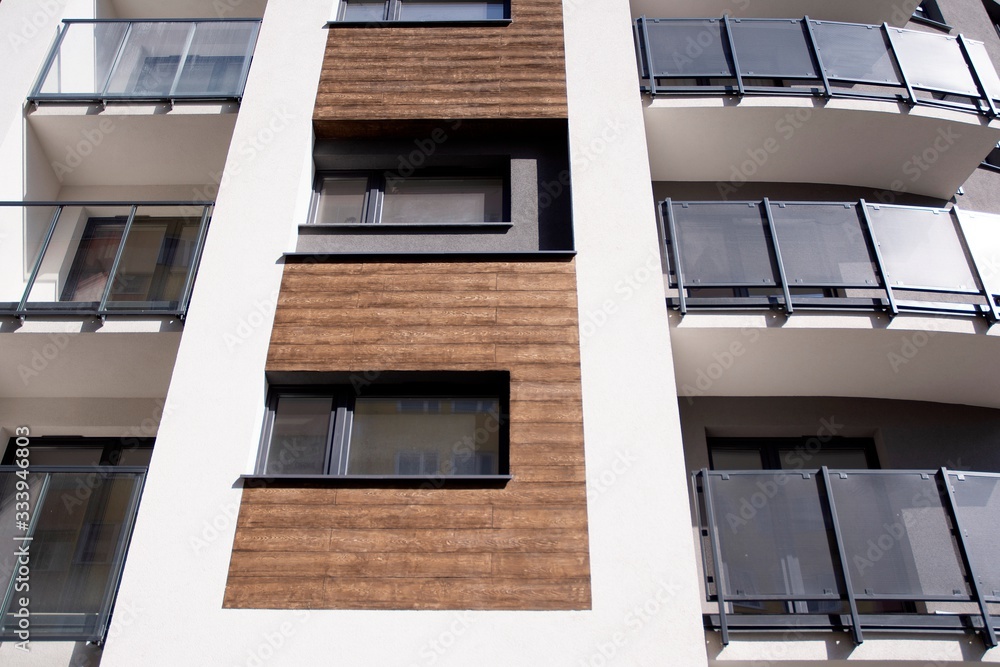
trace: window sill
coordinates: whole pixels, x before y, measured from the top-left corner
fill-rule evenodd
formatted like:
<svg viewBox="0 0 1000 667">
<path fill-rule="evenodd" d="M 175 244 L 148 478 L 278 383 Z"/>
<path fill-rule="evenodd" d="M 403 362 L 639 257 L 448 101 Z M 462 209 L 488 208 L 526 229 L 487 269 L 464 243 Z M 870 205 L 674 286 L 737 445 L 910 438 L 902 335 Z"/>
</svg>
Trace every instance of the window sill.
<svg viewBox="0 0 1000 667">
<path fill-rule="evenodd" d="M 512 23 L 511 18 L 499 19 L 457 20 L 413 21 L 388 20 L 374 21 L 331 21 L 326 24 L 327 28 L 341 27 L 345 28 L 388 27 L 465 27 L 488 26 L 505 26 Z"/>
<path fill-rule="evenodd" d="M 369 487 L 374 486 L 408 488 L 447 488 L 452 487 L 471 488 L 502 488 L 513 479 L 513 475 L 450 475 L 446 476 L 420 475 L 322 475 L 249 474 L 240 476 L 241 485 L 245 487 L 268 486 L 300 486 L 304 485 L 324 487 Z"/>
<path fill-rule="evenodd" d="M 319 223 L 303 224 L 299 225 L 300 230 L 315 229 L 328 229 L 333 230 L 340 229 L 369 232 L 394 232 L 412 230 L 422 231 L 427 230 L 467 230 L 472 229 L 509 230 L 514 226 L 512 222 L 483 222 L 481 223 L 375 223 L 371 224 L 361 223 L 347 223 L 339 224 Z"/>
</svg>

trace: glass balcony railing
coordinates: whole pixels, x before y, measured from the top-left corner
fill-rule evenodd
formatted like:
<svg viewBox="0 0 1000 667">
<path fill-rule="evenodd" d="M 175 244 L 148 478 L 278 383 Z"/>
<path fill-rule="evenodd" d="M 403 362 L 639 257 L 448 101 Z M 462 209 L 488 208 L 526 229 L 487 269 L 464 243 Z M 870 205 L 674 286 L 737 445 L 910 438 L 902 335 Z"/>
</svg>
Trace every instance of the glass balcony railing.
<svg viewBox="0 0 1000 667">
<path fill-rule="evenodd" d="M 806 95 L 901 100 L 912 105 L 925 104 L 963 109 L 995 117 L 1000 96 L 1000 80 L 983 44 L 957 36 L 935 34 L 883 26 L 798 19 L 640 19 L 635 21 L 635 37 L 643 90 L 653 95 L 718 93 L 742 95 L 749 94 Z"/>
<path fill-rule="evenodd" d="M 36 102 L 47 101 L 186 100 L 240 100 L 256 42 L 260 21 L 251 20 L 180 20 L 164 21 L 66 20 L 29 99 Z"/>
<path fill-rule="evenodd" d="M 693 308 L 733 308 L 778 307 L 790 314 L 796 309 L 843 309 L 928 312 L 980 316 L 997 322 L 1000 299 L 1000 215 L 966 211 L 871 204 L 863 200 L 855 203 L 777 202 L 766 200 L 749 202 L 662 202 L 660 206 L 662 233 L 665 239 L 672 293 L 670 303 L 684 313 Z"/>
<path fill-rule="evenodd" d="M 843 471 L 824 468 L 818 471 L 700 471 L 695 477 L 708 596 L 718 603 L 718 614 L 706 614 L 706 626 L 720 630 L 725 644 L 733 630 L 849 630 L 859 644 L 867 631 L 978 632 L 988 647 L 997 646 L 996 630 L 1000 624 L 1000 542 L 1000 474 L 947 471 Z"/>
<path fill-rule="evenodd" d="M 3 593 L 0 641 L 48 640 L 101 642 L 105 637 L 146 473 L 145 468 L 101 467 L 33 467 L 26 471 L 7 465 L 0 469 L 0 541 L 5 546 L 0 561 L 0 586 Z"/>
<path fill-rule="evenodd" d="M 23 317 L 30 315 L 171 315 L 185 317 L 212 211 L 211 202 L 160 202 L 138 203 L 102 202 L 0 202 L 0 229 L 15 229 L 24 237 L 24 270 L 8 266 L 0 283 L 0 312 Z"/>
</svg>

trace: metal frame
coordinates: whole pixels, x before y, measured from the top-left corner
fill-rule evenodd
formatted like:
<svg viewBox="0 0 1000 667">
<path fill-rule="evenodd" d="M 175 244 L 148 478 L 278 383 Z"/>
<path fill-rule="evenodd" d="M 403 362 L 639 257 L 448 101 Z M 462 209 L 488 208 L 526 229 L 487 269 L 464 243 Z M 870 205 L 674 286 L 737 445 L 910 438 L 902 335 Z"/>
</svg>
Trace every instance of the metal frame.
<svg viewBox="0 0 1000 667">
<path fill-rule="evenodd" d="M 18 202 L 0 201 L 0 208 L 13 207 L 25 209 L 35 207 L 49 207 L 54 209 L 53 215 L 33 262 L 21 299 L 13 308 L 0 313 L 24 319 L 30 315 L 39 316 L 97 316 L 104 320 L 110 315 L 169 315 L 185 319 L 203 251 L 214 202 L 202 201 L 175 202 L 163 201 L 129 202 L 103 201 L 30 201 Z M 198 233 L 184 285 L 176 309 L 140 308 L 133 309 L 123 308 L 108 309 L 108 302 L 136 214 L 140 208 L 193 207 L 202 209 Z M 63 212 L 67 207 L 100 207 L 129 208 L 129 213 L 104 290 L 96 308 L 35 308 L 30 305 L 30 298 Z"/>
<path fill-rule="evenodd" d="M 687 18 L 653 19 L 643 16 L 635 20 L 633 33 L 639 60 L 642 92 L 653 96 L 719 93 L 741 96 L 749 94 L 809 96 L 900 101 L 912 106 L 930 106 L 978 113 L 994 119 L 998 114 L 997 105 L 985 87 L 979 69 L 970 55 L 964 36 L 958 35 L 958 44 L 978 92 L 978 96 L 964 92 L 912 85 L 899 59 L 894 33 L 910 32 L 884 24 L 877 26 L 851 23 L 813 20 L 807 16 L 802 19 L 772 19 L 754 18 L 732 19 L 726 14 L 723 18 Z M 802 77 L 769 77 L 763 73 L 763 78 L 776 78 L 786 81 L 816 81 L 818 85 L 805 87 L 746 86 L 732 29 L 733 24 L 739 22 L 775 22 L 786 23 L 791 20 L 800 22 L 804 25 L 805 43 L 818 75 L 815 79 Z M 695 21 L 716 22 L 730 51 L 727 58 L 731 73 L 727 75 L 722 74 L 672 73 L 657 70 L 648 28 L 649 23 L 681 23 Z M 899 76 L 899 84 L 871 80 L 834 78 L 826 69 L 818 44 L 814 26 L 822 24 L 854 25 L 880 29 L 893 67 Z M 721 85 L 669 86 L 660 82 L 687 78 L 732 79 L 732 84 Z M 917 96 L 916 90 L 968 98 L 969 104 Z M 891 90 L 885 93 L 851 91 L 845 88 L 854 84 L 882 87 Z M 950 36 L 940 35 L 941 40 Z M 842 84 L 844 88 L 833 87 Z"/>
<path fill-rule="evenodd" d="M 670 246 L 668 254 L 675 276 L 671 286 L 678 288 L 678 297 L 667 300 L 684 315 L 693 308 L 727 309 L 740 308 L 780 308 L 789 316 L 798 308 L 813 310 L 882 310 L 893 317 L 903 311 L 986 317 L 992 323 L 1000 320 L 1000 309 L 996 303 L 1000 287 L 988 283 L 985 273 L 979 265 L 966 237 L 959 208 L 945 209 L 910 206 L 873 204 L 862 199 L 857 202 L 822 202 L 818 201 L 776 202 L 766 199 L 750 201 L 701 201 L 679 202 L 669 199 L 660 202 L 658 210 L 663 243 Z M 748 287 L 743 283 L 707 283 L 689 284 L 683 268 L 683 253 L 678 242 L 678 227 L 675 209 L 700 205 L 730 205 L 734 207 L 760 206 L 765 242 L 774 253 L 773 282 L 765 286 L 780 290 L 780 296 L 691 297 L 687 292 L 691 287 L 733 289 Z M 789 205 L 805 206 L 843 207 L 853 209 L 858 216 L 860 232 L 870 257 L 876 284 L 860 284 L 844 282 L 791 284 L 786 273 L 781 251 L 780 234 L 773 216 L 774 207 L 784 208 Z M 951 218 L 956 236 L 962 248 L 975 285 L 969 289 L 915 285 L 892 286 L 887 273 L 886 263 L 870 212 L 882 208 L 901 209 L 947 215 Z M 822 290 L 879 290 L 885 295 L 880 298 L 832 296 L 815 297 L 805 296 L 796 297 L 791 292 L 792 287 Z M 899 302 L 900 293 L 937 293 L 979 298 L 982 302 L 967 301 L 938 302 L 923 298 Z"/>
<path fill-rule="evenodd" d="M 856 645 L 864 641 L 864 630 L 978 632 L 987 648 L 998 646 L 995 625 L 1000 618 L 992 615 L 988 605 L 991 598 L 983 590 L 965 539 L 965 533 L 951 480 L 953 476 L 970 476 L 1000 478 L 998 474 L 965 472 L 959 473 L 943 468 L 933 471 L 911 470 L 831 470 L 824 466 L 820 470 L 770 471 L 711 471 L 705 468 L 692 474 L 696 509 L 699 491 L 704 501 L 707 517 L 697 512 L 702 538 L 708 538 L 713 560 L 714 580 L 719 611 L 715 614 L 705 614 L 706 628 L 720 631 L 722 644 L 729 644 L 732 629 L 744 630 L 771 631 L 793 628 L 820 630 L 849 629 Z M 970 594 L 951 597 L 937 596 L 883 595 L 864 598 L 876 601 L 941 602 L 968 602 L 977 604 L 978 612 L 944 616 L 911 613 L 866 615 L 859 613 L 857 597 L 851 580 L 844 540 L 844 527 L 840 521 L 830 481 L 833 475 L 842 476 L 875 475 L 879 476 L 918 475 L 927 480 L 934 479 L 942 506 L 952 521 L 955 544 L 969 587 Z M 760 475 L 768 472 L 815 477 L 824 518 L 833 527 L 830 536 L 835 559 L 832 565 L 841 569 L 840 591 L 820 596 L 782 595 L 729 595 L 723 577 L 721 537 L 710 478 L 728 479 L 735 475 Z M 849 613 L 803 613 L 741 615 L 727 609 L 732 602 L 776 601 L 792 603 L 836 599 L 848 604 Z M 710 575 L 706 566 L 706 579 Z"/>
<path fill-rule="evenodd" d="M 65 632 L 39 636 L 33 633 L 32 641 L 87 641 L 101 646 L 106 639 L 130 545 L 138 509 L 148 471 L 146 467 L 130 466 L 103 466 L 30 466 L 27 471 L 31 474 L 42 474 L 44 478 L 35 501 L 31 524 L 27 534 L 32 536 L 37 527 L 41 508 L 53 474 L 95 474 L 110 477 L 117 475 L 134 477 L 135 481 L 124 515 L 125 520 L 122 524 L 114 555 L 113 565 L 110 569 L 106 588 L 102 596 L 101 608 L 97 615 L 95 630 L 93 634 Z M 10 602 L 13 580 L 13 576 L 4 597 L 0 614 L 5 615 Z M 22 469 L 15 466 L 0 466 L 0 474 L 17 472 Z M 13 641 L 17 636 L 0 634 L 2 641 Z"/>
<path fill-rule="evenodd" d="M 251 18 L 217 19 L 200 19 L 140 19 L 132 20 L 110 19 L 67 19 L 63 21 L 57 38 L 36 80 L 28 99 L 36 105 L 43 102 L 98 102 L 105 106 L 108 102 L 128 101 L 160 102 L 195 101 L 212 101 L 217 100 L 241 102 L 260 29 L 261 20 Z M 135 24 L 159 24 L 176 23 L 191 24 L 184 46 L 179 55 L 179 63 L 168 95 L 120 94 L 108 94 L 108 87 L 117 70 L 125 47 Z M 255 24 L 242 57 L 243 62 L 233 95 L 176 94 L 176 89 L 181 79 L 194 38 L 199 24 L 222 24 L 227 23 L 242 23 Z M 56 59 L 59 55 L 70 26 L 78 24 L 127 24 L 117 48 L 111 66 L 100 90 L 95 90 L 93 94 L 81 93 L 42 93 L 41 89 L 47 78 Z"/>
<path fill-rule="evenodd" d="M 436 475 L 351 474 L 348 469 L 348 464 L 356 400 L 361 396 L 360 391 L 347 383 L 304 385 L 275 384 L 269 388 L 268 397 L 254 478 L 293 479 L 379 479 L 394 480 L 422 479 Z M 323 473 L 292 474 L 268 473 L 267 466 L 278 401 L 283 397 L 331 399 L 331 409 L 325 448 Z M 424 374 L 426 383 L 417 378 L 406 381 L 377 382 L 364 388 L 364 398 L 380 398 L 429 400 L 433 399 L 496 398 L 502 418 L 498 429 L 499 449 L 497 460 L 497 473 L 488 475 L 440 475 L 445 478 L 495 479 L 510 477 L 509 446 L 510 442 L 509 425 L 510 402 L 509 377 L 504 384 L 497 375 L 469 372 L 461 381 L 436 379 L 434 373 Z"/>
<path fill-rule="evenodd" d="M 500 19 L 482 19 L 466 20 L 450 18 L 429 20 L 419 20 L 399 19 L 402 5 L 406 4 L 406 0 L 384 0 L 382 19 L 374 21 L 348 21 L 345 17 L 350 0 L 339 0 L 339 4 L 336 21 L 328 23 L 328 25 L 336 25 L 340 23 L 368 25 L 384 23 L 393 24 L 425 24 L 448 23 L 474 24 L 479 23 L 489 24 L 498 23 L 509 23 L 511 19 L 511 0 L 481 0 L 486 4 L 499 1 L 504 5 L 504 17 Z M 450 0 L 432 0 L 446 5 Z"/>
</svg>

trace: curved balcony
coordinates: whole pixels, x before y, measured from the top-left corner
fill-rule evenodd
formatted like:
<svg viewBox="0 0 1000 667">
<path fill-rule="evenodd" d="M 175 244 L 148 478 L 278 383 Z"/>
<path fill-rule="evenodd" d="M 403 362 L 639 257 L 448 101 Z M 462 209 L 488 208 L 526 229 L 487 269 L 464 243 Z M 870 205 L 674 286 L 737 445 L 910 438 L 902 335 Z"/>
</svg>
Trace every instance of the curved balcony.
<svg viewBox="0 0 1000 667">
<path fill-rule="evenodd" d="M 996 525 L 1000 518 L 1000 474 L 949 471 L 838 470 L 823 469 L 758 472 L 704 470 L 695 474 L 707 590 L 719 611 L 705 616 L 706 628 L 720 630 L 722 643 L 729 644 L 731 631 L 849 631 L 858 645 L 869 631 L 978 633 L 986 647 L 996 647 L 1000 619 L 1000 568 L 995 557 L 997 546 Z"/>
<path fill-rule="evenodd" d="M 995 379 L 1000 370 L 997 318 L 1000 301 L 1000 216 L 967 211 L 879 205 L 864 202 L 836 203 L 794 202 L 667 202 L 660 205 L 667 260 L 669 304 L 678 311 L 670 331 L 680 396 L 851 396 L 945 402 L 1000 408 Z"/>
<path fill-rule="evenodd" d="M 718 182 L 723 189 L 735 191 L 743 181 L 851 184 L 949 199 L 1000 139 L 1000 122 L 995 121 L 1000 95 L 1000 81 L 983 44 L 968 39 L 880 26 L 801 19 L 637 19 L 635 33 L 643 92 L 647 93 L 645 115 L 653 180 Z"/>
<path fill-rule="evenodd" d="M 855 22 L 875 24 L 888 23 L 893 26 L 901 27 L 906 25 L 921 0 L 840 0 L 833 2 L 826 0 L 754 0 L 750 1 L 712 0 L 630 0 L 634 18 L 645 15 L 669 18 L 680 18 L 700 16 L 720 16 L 727 14 L 734 17 L 747 18 L 756 17 L 760 18 L 794 16 L 802 13 L 821 20 Z"/>
</svg>

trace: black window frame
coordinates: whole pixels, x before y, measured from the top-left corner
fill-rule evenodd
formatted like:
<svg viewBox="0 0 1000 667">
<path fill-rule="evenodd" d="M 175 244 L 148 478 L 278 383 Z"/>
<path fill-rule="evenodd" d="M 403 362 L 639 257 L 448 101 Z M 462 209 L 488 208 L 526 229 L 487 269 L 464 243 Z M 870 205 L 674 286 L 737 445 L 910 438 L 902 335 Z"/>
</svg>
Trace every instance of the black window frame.
<svg viewBox="0 0 1000 667">
<path fill-rule="evenodd" d="M 761 453 L 762 471 L 788 471 L 793 469 L 781 467 L 779 451 L 786 449 L 801 450 L 808 453 L 814 441 L 819 442 L 822 450 L 864 450 L 869 470 L 881 469 L 875 442 L 873 438 L 832 436 L 824 441 L 815 436 L 783 437 L 707 437 L 707 446 L 710 470 L 715 471 L 714 452 L 721 450 L 751 450 L 756 449 Z M 809 470 L 811 466 L 805 465 L 804 469 Z"/>
<path fill-rule="evenodd" d="M 51 492 L 46 482 L 41 485 L 28 511 L 30 528 L 22 529 L 31 535 L 31 566 L 34 577 L 45 578 L 50 570 L 54 553 L 67 557 L 73 569 L 108 566 L 99 608 L 96 612 L 75 610 L 62 605 L 81 591 L 63 584 L 56 611 L 43 614 L 41 623 L 32 622 L 31 641 L 70 641 L 102 644 L 107 637 L 123 570 L 126 562 L 149 467 L 148 463 L 121 463 L 123 452 L 139 450 L 153 453 L 155 437 L 31 436 L 29 444 L 18 445 L 25 438 L 10 437 L 0 462 L 0 472 L 17 475 L 70 475 L 76 478 L 77 489 L 75 497 L 62 493 L 54 502 L 70 513 L 83 511 L 77 532 L 59 525 L 55 531 L 44 524 L 52 515 L 47 510 Z M 68 451 L 75 449 L 98 449 L 102 450 L 97 464 L 59 463 L 35 464 L 30 453 L 40 448 Z M 114 489 L 119 475 L 133 475 L 129 497 L 118 521 L 108 521 L 103 512 L 109 505 L 109 498 L 101 491 Z M 13 581 L 0 580 L 0 591 L 5 590 L 10 596 L 7 608 L 0 608 L 0 642 L 14 642 L 25 639 L 13 624 L 8 625 L 10 609 L 14 608 Z M 75 547 L 69 551 L 59 552 L 51 548 L 50 539 L 56 542 L 68 532 L 76 537 Z M 93 627 L 80 622 L 80 617 L 94 616 Z M 28 457 L 16 455 L 23 448 L 28 450 Z M 36 589 L 34 597 L 41 595 Z M 22 467 L 26 458 L 27 468 Z"/>
<path fill-rule="evenodd" d="M 491 19 L 438 19 L 424 20 L 400 19 L 401 8 L 408 0 L 384 0 L 381 20 L 365 21 L 350 20 L 346 19 L 347 8 L 351 0 L 340 0 L 335 20 L 327 25 L 364 26 L 384 24 L 401 25 L 447 25 L 451 24 L 468 25 L 506 25 L 512 22 L 511 0 L 482 0 L 484 4 L 503 4 L 503 18 Z M 423 2 L 433 1 L 442 4 L 448 4 L 451 0 L 417 0 Z"/>
<path fill-rule="evenodd" d="M 316 172 L 308 227 L 342 227 L 368 229 L 380 227 L 409 229 L 432 228 L 452 228 L 501 227 L 508 228 L 512 226 L 512 200 L 510 164 L 508 159 L 505 167 L 491 166 L 453 168 L 449 167 L 432 167 L 415 169 L 406 175 L 378 169 L 363 170 L 322 170 Z M 413 178 L 436 178 L 499 180 L 502 182 L 501 221 L 384 223 L 381 218 L 387 180 L 394 178 L 406 179 Z M 366 178 L 367 182 L 361 218 L 357 223 L 326 223 L 319 221 L 323 186 L 326 181 L 335 178 Z"/>
<path fill-rule="evenodd" d="M 39 437 L 32 436 L 28 448 L 30 452 L 31 447 L 86 448 L 102 447 L 102 452 L 98 466 L 119 466 L 123 451 L 138 449 L 152 451 L 156 438 L 137 437 L 122 437 L 50 436 Z M 11 466 L 15 465 L 16 438 L 11 437 L 3 456 L 0 460 L 0 466 Z M 137 467 L 129 465 L 124 467 Z"/>
<path fill-rule="evenodd" d="M 424 480 L 476 482 L 506 481 L 510 479 L 510 377 L 508 372 L 472 372 L 448 373 L 448 378 L 436 378 L 434 374 L 416 373 L 390 374 L 388 381 L 369 384 L 361 390 L 350 382 L 315 384 L 273 384 L 269 389 L 254 474 L 243 477 L 274 479 L 364 480 L 403 481 Z M 352 424 L 354 408 L 357 399 L 372 398 L 395 398 L 403 400 L 449 400 L 476 399 L 496 397 L 499 403 L 497 471 L 491 474 L 451 474 L 447 473 L 407 474 L 355 474 L 348 471 L 349 434 Z M 332 409 L 325 451 L 325 473 L 292 473 L 268 472 L 267 467 L 275 416 L 279 398 L 295 397 L 332 399 Z M 396 375 L 408 375 L 405 380 Z"/>
</svg>

